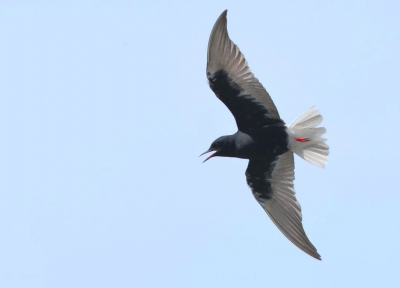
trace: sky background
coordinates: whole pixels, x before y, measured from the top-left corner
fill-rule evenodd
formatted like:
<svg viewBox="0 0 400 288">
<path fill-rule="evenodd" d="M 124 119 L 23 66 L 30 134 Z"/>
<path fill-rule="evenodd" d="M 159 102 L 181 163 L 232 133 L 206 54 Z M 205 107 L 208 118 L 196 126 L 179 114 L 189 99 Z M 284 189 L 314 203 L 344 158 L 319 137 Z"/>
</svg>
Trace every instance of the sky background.
<svg viewBox="0 0 400 288">
<path fill-rule="evenodd" d="M 61 1 L 15 1 L 0 1 L 0 287 L 164 287 L 399 287 L 400 248 L 399 137 L 400 105 L 400 1 L 199 1 Z M 306 232 L 322 257 L 322 261 L 315 260 L 291 244 L 274 225 L 253 197 L 244 177 L 247 160 L 215 158 L 203 164 L 199 157 L 217 137 L 236 132 L 235 122 L 228 110 L 209 89 L 205 75 L 208 38 L 216 18 L 228 8 L 228 32 L 247 58 L 252 70 L 270 93 L 283 119 L 288 123 L 315 104 L 323 114 L 331 153 L 326 169 L 315 167 L 296 156 L 296 192 L 303 211 L 303 222 Z"/>
</svg>

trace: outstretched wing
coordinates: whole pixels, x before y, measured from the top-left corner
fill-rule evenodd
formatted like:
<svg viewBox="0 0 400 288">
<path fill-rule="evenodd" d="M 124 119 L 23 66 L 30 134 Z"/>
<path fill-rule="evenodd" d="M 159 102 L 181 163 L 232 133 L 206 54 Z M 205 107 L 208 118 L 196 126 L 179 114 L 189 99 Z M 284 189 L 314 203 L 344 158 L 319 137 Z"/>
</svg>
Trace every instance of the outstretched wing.
<svg viewBox="0 0 400 288">
<path fill-rule="evenodd" d="M 212 30 L 209 41 L 207 59 L 207 76 L 211 88 L 217 96 L 228 108 L 235 118 L 239 130 L 244 132 L 253 130 L 269 124 L 283 123 L 271 98 L 262 85 L 250 70 L 246 61 L 239 49 L 230 39 L 227 30 L 227 9 L 220 16 L 216 22 Z"/>
<path fill-rule="evenodd" d="M 274 161 L 256 160 L 250 160 L 246 173 L 247 182 L 251 189 L 255 198 L 263 208 L 271 219 L 284 235 L 294 244 L 299 248 L 314 258 L 322 260 L 316 249 L 309 240 L 303 228 L 302 223 L 301 207 L 295 196 L 293 181 L 294 179 L 294 161 L 293 152 L 289 151 L 275 158 Z"/>
</svg>

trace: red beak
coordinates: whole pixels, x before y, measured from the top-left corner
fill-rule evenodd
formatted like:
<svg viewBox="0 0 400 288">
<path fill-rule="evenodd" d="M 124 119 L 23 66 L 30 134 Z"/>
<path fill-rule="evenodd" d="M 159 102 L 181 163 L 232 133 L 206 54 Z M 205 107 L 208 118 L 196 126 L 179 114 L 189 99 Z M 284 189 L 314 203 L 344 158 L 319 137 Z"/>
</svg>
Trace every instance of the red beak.
<svg viewBox="0 0 400 288">
<path fill-rule="evenodd" d="M 207 153 L 214 151 L 216 151 L 216 152 L 212 154 L 203 161 L 203 163 L 210 159 L 211 158 L 217 155 L 214 155 L 219 151 L 214 149 L 210 149 L 206 151 L 199 156 L 199 157 Z"/>
</svg>

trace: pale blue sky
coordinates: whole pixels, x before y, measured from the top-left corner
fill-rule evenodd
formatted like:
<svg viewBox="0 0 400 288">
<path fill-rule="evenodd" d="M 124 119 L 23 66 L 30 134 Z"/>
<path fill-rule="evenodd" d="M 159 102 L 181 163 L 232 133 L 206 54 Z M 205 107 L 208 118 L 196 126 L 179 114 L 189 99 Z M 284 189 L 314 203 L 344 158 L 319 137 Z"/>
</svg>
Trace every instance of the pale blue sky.
<svg viewBox="0 0 400 288">
<path fill-rule="evenodd" d="M 400 5 L 397 1 L 276 1 L 200 1 L 196 4 L 181 1 L 35 1 L 1 1 L 0 8 L 0 158 L 0 287 L 164 287 L 399 287 L 400 232 L 399 162 L 400 80 Z M 207 43 L 213 24 L 224 9 L 228 9 L 228 30 L 233 41 L 241 48 L 253 71 L 270 93 L 283 119 L 289 123 L 312 105 L 316 105 L 323 115 L 331 152 L 327 169 L 320 169 L 296 157 L 296 192 L 302 206 L 305 231 L 322 256 L 322 262 L 310 257 L 291 244 L 274 225 L 252 196 L 244 177 L 247 160 L 215 158 L 204 164 L 198 157 L 216 137 L 236 132 L 234 118 L 208 87 L 205 75 Z"/>
</svg>

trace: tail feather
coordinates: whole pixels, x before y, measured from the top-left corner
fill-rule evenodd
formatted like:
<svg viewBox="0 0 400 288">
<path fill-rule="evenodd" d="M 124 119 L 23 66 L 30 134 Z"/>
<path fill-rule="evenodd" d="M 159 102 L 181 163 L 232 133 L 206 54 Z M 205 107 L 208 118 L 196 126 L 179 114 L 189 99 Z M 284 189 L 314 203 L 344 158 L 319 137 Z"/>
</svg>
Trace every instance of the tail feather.
<svg viewBox="0 0 400 288">
<path fill-rule="evenodd" d="M 299 116 L 292 124 L 287 127 L 287 131 L 289 136 L 289 141 L 288 148 L 302 158 L 307 161 L 320 167 L 324 167 L 327 161 L 329 150 L 329 146 L 325 143 L 326 139 L 321 136 L 327 131 L 324 127 L 316 127 L 322 122 L 323 118 L 315 107 L 312 107 Z"/>
<path fill-rule="evenodd" d="M 318 110 L 313 106 L 298 117 L 289 127 L 304 128 L 314 128 L 318 126 L 322 121 L 323 119 L 322 115 L 320 115 Z"/>
</svg>

